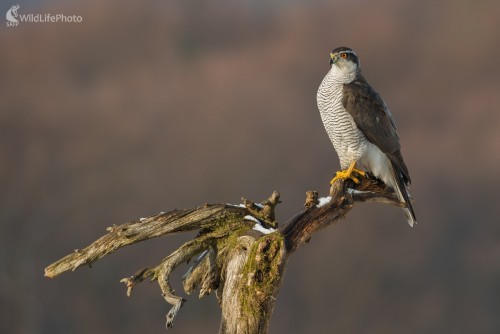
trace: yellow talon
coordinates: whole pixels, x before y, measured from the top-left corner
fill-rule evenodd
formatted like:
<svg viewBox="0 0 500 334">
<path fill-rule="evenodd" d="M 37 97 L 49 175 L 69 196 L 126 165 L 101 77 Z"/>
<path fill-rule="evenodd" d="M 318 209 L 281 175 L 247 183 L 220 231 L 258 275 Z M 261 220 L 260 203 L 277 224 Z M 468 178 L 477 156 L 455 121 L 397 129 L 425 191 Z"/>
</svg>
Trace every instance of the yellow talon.
<svg viewBox="0 0 500 334">
<path fill-rule="evenodd" d="M 361 176 L 365 176 L 366 173 L 363 171 L 355 168 L 356 163 L 357 162 L 353 161 L 347 170 L 343 170 L 336 172 L 336 174 L 334 178 L 330 181 L 330 184 L 333 184 L 336 180 L 341 179 L 351 179 L 354 183 L 358 184 L 360 182 L 359 179 L 352 175 L 354 173 L 358 174 Z"/>
<path fill-rule="evenodd" d="M 352 175 L 348 174 L 348 170 L 342 170 L 336 172 L 335 176 L 330 182 L 331 186 L 336 180 L 343 179 L 350 179 L 357 184 L 359 183 L 359 180 L 355 177 Z"/>
</svg>

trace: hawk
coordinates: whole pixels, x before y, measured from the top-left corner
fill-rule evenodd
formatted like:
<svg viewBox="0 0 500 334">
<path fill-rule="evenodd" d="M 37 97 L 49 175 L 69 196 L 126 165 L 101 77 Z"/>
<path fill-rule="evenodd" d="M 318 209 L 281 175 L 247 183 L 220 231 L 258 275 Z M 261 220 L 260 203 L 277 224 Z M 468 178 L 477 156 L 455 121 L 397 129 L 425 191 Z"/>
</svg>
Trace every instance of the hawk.
<svg viewBox="0 0 500 334">
<path fill-rule="evenodd" d="M 345 47 L 340 47 L 333 50 L 330 54 L 330 62 L 331 68 L 324 78 L 317 92 L 317 102 L 323 124 L 330 139 L 339 157 L 342 171 L 337 172 L 331 183 L 338 179 L 350 179 L 359 184 L 358 176 L 363 176 L 367 172 L 380 179 L 388 186 L 393 188 L 400 201 L 405 204 L 403 210 L 410 226 L 416 223 L 416 217 L 410 201 L 410 195 L 408 189 L 411 181 L 407 167 L 402 157 L 400 144 L 395 122 L 389 110 L 381 97 L 367 82 L 361 73 L 361 68 L 358 56 L 352 49 Z"/>
</svg>

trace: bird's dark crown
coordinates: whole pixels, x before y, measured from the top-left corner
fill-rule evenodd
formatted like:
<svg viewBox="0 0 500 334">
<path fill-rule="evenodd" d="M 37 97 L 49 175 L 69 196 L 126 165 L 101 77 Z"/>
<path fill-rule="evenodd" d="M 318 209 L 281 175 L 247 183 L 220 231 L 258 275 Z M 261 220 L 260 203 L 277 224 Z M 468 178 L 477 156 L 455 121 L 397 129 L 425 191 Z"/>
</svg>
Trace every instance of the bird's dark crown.
<svg viewBox="0 0 500 334">
<path fill-rule="evenodd" d="M 346 52 L 353 52 L 355 51 L 348 47 L 338 47 L 333 50 L 332 49 L 332 53 L 339 53 L 343 51 Z"/>
</svg>

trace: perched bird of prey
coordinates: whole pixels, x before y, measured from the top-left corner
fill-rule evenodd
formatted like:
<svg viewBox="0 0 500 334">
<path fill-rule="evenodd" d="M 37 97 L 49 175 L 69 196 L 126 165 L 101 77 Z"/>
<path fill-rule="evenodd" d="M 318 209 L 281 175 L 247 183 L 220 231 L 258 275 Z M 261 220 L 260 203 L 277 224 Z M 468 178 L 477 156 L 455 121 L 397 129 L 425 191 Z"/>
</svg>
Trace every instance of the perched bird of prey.
<svg viewBox="0 0 500 334">
<path fill-rule="evenodd" d="M 330 139 L 339 157 L 342 171 L 337 172 L 331 183 L 338 179 L 352 179 L 355 183 L 359 183 L 357 176 L 364 176 L 368 172 L 381 180 L 387 185 L 393 188 L 400 201 L 406 204 L 403 210 L 410 226 L 417 222 L 409 197 L 408 187 L 411 181 L 408 170 L 403 160 L 399 139 L 394 119 L 380 96 L 367 82 L 361 73 L 360 61 L 357 55 L 352 49 L 345 47 L 340 47 L 333 50 L 330 55 L 330 62 L 331 68 L 323 80 L 317 92 L 317 102 L 323 123 Z"/>
</svg>

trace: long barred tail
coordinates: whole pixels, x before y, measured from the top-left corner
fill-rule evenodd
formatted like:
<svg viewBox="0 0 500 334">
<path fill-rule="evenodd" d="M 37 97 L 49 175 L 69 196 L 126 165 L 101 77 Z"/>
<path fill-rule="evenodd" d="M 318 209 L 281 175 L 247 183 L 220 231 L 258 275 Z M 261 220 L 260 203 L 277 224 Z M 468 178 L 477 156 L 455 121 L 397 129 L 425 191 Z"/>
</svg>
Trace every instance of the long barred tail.
<svg viewBox="0 0 500 334">
<path fill-rule="evenodd" d="M 416 217 L 409 197 L 410 197 L 408 190 L 407 185 L 403 176 L 398 170 L 397 166 L 392 162 L 392 174 L 394 179 L 396 183 L 395 191 L 400 201 L 406 204 L 406 207 L 402 208 L 403 211 L 410 226 L 413 227 L 413 225 L 417 223 Z"/>
</svg>

